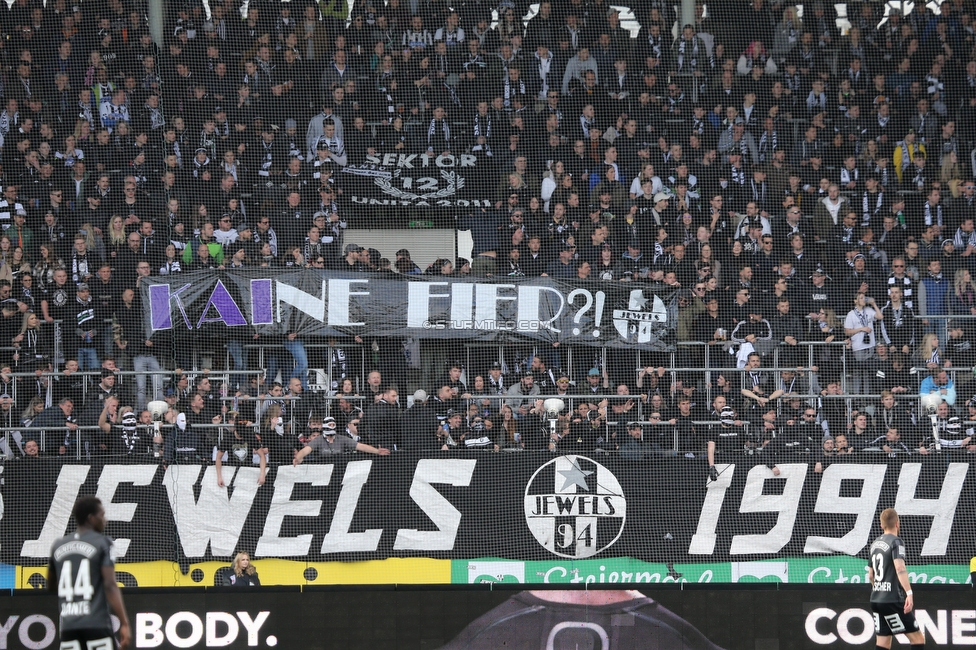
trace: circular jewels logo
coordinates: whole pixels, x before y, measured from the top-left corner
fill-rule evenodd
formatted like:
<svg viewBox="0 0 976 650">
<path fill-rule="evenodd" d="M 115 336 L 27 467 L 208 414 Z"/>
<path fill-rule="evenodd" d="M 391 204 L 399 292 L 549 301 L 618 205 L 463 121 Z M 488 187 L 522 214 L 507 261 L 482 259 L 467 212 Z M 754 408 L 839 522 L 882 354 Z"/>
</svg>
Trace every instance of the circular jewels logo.
<svg viewBox="0 0 976 650">
<path fill-rule="evenodd" d="M 526 488 L 524 498 L 524 512 L 529 529 L 540 544 L 555 555 L 574 559 L 590 557 L 612 546 L 620 538 L 626 518 L 626 500 L 621 486 L 616 477 L 607 468 L 584 456 L 567 455 L 555 458 L 539 468 L 533 475 Z"/>
</svg>

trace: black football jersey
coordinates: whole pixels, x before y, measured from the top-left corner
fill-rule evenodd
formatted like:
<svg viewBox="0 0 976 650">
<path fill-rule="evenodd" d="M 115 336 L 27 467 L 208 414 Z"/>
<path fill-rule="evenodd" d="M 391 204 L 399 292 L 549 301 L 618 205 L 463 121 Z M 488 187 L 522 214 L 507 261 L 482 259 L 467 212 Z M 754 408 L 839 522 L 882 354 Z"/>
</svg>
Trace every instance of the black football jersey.
<svg viewBox="0 0 976 650">
<path fill-rule="evenodd" d="M 891 534 L 882 534 L 870 547 L 870 565 L 874 572 L 874 581 L 872 587 L 871 602 L 884 603 L 903 603 L 906 596 L 900 584 L 894 564 L 895 559 L 906 560 L 906 551 L 903 543 L 899 537 Z"/>
<path fill-rule="evenodd" d="M 630 650 L 634 648 L 663 648 L 697 650 L 719 650 L 716 646 L 692 625 L 650 598 L 642 597 L 623 602 L 596 606 L 556 603 L 540 599 L 528 592 L 521 592 L 474 621 L 441 650 L 495 650 L 499 648 L 545 648 L 555 650 L 576 650 L 580 648 L 603 648 L 611 650 Z"/>
<path fill-rule="evenodd" d="M 111 543 L 108 537 L 92 530 L 81 533 L 77 532 L 59 539 L 53 544 L 49 561 L 50 573 L 57 582 L 61 626 L 61 630 L 113 630 L 102 576 L 102 567 L 115 567 L 111 555 Z"/>
</svg>

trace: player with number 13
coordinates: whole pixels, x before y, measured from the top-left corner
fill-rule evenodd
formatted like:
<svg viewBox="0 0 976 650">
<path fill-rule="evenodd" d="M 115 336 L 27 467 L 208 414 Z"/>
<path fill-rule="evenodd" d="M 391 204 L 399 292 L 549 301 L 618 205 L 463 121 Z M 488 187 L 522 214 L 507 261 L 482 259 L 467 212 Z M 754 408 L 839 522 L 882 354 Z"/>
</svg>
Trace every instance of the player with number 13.
<svg viewBox="0 0 976 650">
<path fill-rule="evenodd" d="M 875 624 L 877 648 L 891 648 L 892 634 L 906 634 L 914 650 L 921 650 L 924 646 L 924 634 L 920 629 L 913 613 L 914 601 L 905 561 L 906 550 L 899 536 L 900 520 L 896 510 L 889 508 L 881 512 L 880 521 L 883 533 L 870 547 L 870 561 L 868 577 L 872 585 L 871 606 Z"/>
</svg>

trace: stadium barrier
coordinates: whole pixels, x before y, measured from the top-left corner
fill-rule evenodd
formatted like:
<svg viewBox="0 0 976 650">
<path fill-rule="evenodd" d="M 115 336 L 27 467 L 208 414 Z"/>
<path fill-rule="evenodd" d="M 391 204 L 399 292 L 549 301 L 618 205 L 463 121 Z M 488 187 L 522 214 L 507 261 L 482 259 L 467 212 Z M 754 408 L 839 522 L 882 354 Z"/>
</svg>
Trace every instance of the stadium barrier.
<svg viewBox="0 0 976 650">
<path fill-rule="evenodd" d="M 624 600 L 618 607 L 546 606 L 547 591 L 522 592 L 520 586 L 477 586 L 424 589 L 392 585 L 363 588 L 224 588 L 165 590 L 143 589 L 124 593 L 136 648 L 273 647 L 343 649 L 392 649 L 441 648 L 469 626 L 475 629 L 501 618 L 494 608 L 521 609 L 523 615 L 493 628 L 496 647 L 547 647 L 545 641 L 591 641 L 597 644 L 571 647 L 651 647 L 660 632 L 652 623 L 661 617 L 660 605 L 687 622 L 685 644 L 659 647 L 707 648 L 702 636 L 719 648 L 799 650 L 821 647 L 874 648 L 874 632 L 867 585 L 805 586 L 756 584 L 721 587 L 710 585 L 641 586 L 640 593 L 612 591 L 605 584 L 575 598 Z M 976 641 L 976 596 L 971 585 L 956 587 L 915 587 L 916 615 L 930 647 L 973 645 Z M 33 590 L 0 600 L 0 645 L 13 650 L 57 648 L 57 597 Z M 525 601 L 535 604 L 535 612 L 525 612 Z"/>
<path fill-rule="evenodd" d="M 349 581 L 334 563 L 364 566 L 365 561 L 430 559 L 450 562 L 431 566 L 431 575 L 397 569 L 398 580 L 420 583 L 736 582 L 756 578 L 788 582 L 865 581 L 867 544 L 879 533 L 877 515 L 884 507 L 895 507 L 903 516 L 909 566 L 917 582 L 963 583 L 969 581 L 970 533 L 976 524 L 971 485 L 972 455 L 960 451 L 900 458 L 874 453 L 832 458 L 823 473 L 814 472 L 812 458 L 799 455 L 776 459 L 781 473 L 775 477 L 763 456 L 724 455 L 718 458 L 719 481 L 709 481 L 702 456 L 634 459 L 613 455 L 496 454 L 482 450 L 421 454 L 399 452 L 388 457 L 349 455 L 333 463 L 270 467 L 265 485 L 257 485 L 257 467 L 224 467 L 225 488 L 217 487 L 215 466 L 195 464 L 145 464 L 121 458 L 63 463 L 56 459 L 9 462 L 2 466 L 3 526 L 0 530 L 0 588 L 42 585 L 51 542 L 71 528 L 69 509 L 80 494 L 97 494 L 107 506 L 108 534 L 115 539 L 120 571 L 132 575 L 122 583 L 159 585 L 214 584 L 215 571 L 243 549 L 260 561 L 288 561 L 263 574 L 264 584 L 318 584 Z M 160 562 L 153 577 L 146 563 Z"/>
</svg>

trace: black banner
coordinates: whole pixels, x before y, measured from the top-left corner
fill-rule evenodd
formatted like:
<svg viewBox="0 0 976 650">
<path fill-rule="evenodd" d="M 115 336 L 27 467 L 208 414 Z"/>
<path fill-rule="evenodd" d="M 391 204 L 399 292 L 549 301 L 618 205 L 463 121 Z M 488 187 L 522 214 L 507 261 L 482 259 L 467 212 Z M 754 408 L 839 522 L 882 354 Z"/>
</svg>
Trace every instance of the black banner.
<svg viewBox="0 0 976 650">
<path fill-rule="evenodd" d="M 546 453 L 461 452 L 423 457 L 401 453 L 386 457 L 352 455 L 337 463 L 270 468 L 265 486 L 257 486 L 258 468 L 223 467 L 224 488 L 218 487 L 213 466 L 126 464 L 110 460 L 75 465 L 51 459 L 7 463 L 3 469 L 0 561 L 15 565 L 44 564 L 53 540 L 70 528 L 69 510 L 79 494 L 98 494 L 107 507 L 108 533 L 116 539 L 120 562 L 224 559 L 245 548 L 258 557 L 317 560 L 359 560 L 392 557 L 470 558 L 495 557 L 517 560 L 544 560 L 630 557 L 652 562 L 703 562 L 831 555 L 865 556 L 868 543 L 879 534 L 877 515 L 886 506 L 900 511 L 910 564 L 966 564 L 973 554 L 972 535 L 976 522 L 969 462 L 948 462 L 945 456 L 904 463 L 855 461 L 831 464 L 821 475 L 804 463 L 781 463 L 778 478 L 764 465 L 745 462 L 720 467 L 719 481 L 707 483 L 704 461 L 680 458 L 630 461 L 613 456 L 556 456 Z"/>
<path fill-rule="evenodd" d="M 406 337 L 492 341 L 514 336 L 555 343 L 582 344 L 593 346 L 631 347 L 656 351 L 673 351 L 677 324 L 676 292 L 660 285 L 589 282 L 572 284 L 547 278 L 468 279 L 446 276 L 405 276 L 304 270 L 275 272 L 262 269 L 255 270 L 204 272 L 146 278 L 142 288 L 147 334 L 160 330 L 195 331 L 204 328 L 242 328 L 264 334 L 401 336 Z"/>
<path fill-rule="evenodd" d="M 515 591 L 496 586 L 492 589 L 406 590 L 383 588 L 336 590 L 261 588 L 178 591 L 123 590 L 135 648 L 276 647 L 288 649 L 307 647 L 313 638 L 315 648 L 335 649 L 412 648 L 607 648 L 614 650 L 649 648 L 753 650 L 758 647 L 801 650 L 819 647 L 874 648 L 874 629 L 866 585 L 855 588 L 797 588 L 665 589 L 643 588 L 638 592 L 609 591 L 591 587 L 589 592 Z M 916 617 L 930 647 L 976 644 L 976 601 L 972 588 L 915 588 Z M 40 650 L 57 647 L 57 597 L 39 590 L 0 600 L 0 648 Z M 679 643 L 665 636 L 676 627 L 685 633 Z M 473 632 L 487 629 L 491 634 L 472 639 Z M 554 598 L 576 602 L 555 604 Z"/>
<path fill-rule="evenodd" d="M 427 211 L 446 209 L 491 208 L 493 187 L 483 179 L 491 177 L 484 168 L 485 162 L 470 154 L 448 155 L 438 152 L 434 155 L 393 153 L 386 152 L 367 156 L 365 163 L 348 165 L 342 169 L 343 175 L 344 198 L 360 206 L 392 206 L 399 209 L 410 208 Z"/>
</svg>

